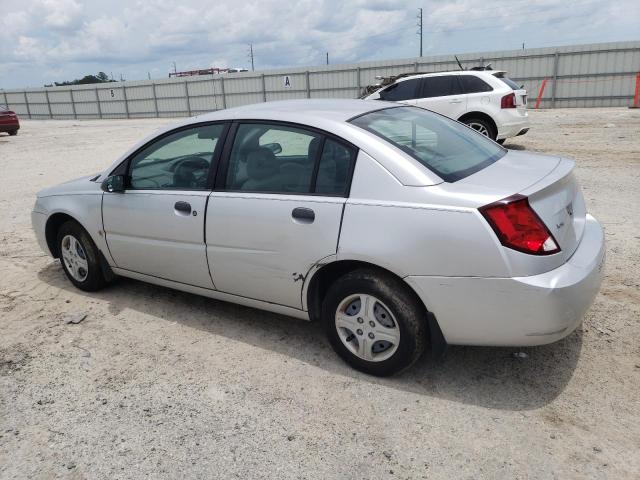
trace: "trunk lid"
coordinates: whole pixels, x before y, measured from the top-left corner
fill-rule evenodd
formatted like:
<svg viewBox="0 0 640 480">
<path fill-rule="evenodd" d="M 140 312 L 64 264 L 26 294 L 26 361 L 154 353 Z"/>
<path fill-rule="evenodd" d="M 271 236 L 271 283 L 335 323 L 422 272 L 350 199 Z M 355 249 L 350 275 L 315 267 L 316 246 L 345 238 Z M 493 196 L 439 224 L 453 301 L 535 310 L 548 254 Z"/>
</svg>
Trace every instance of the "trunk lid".
<svg viewBox="0 0 640 480">
<path fill-rule="evenodd" d="M 560 163 L 550 174 L 534 184 L 520 192 L 528 197 L 530 205 L 547 226 L 561 249 L 558 255 L 563 263 L 571 257 L 581 240 L 585 225 L 586 215 L 586 208 L 582 192 L 573 172 L 575 163 L 567 159 L 561 159 Z"/>
<path fill-rule="evenodd" d="M 513 260 L 512 265 L 514 275 L 532 275 L 556 268 L 566 262 L 574 252 L 581 240 L 585 225 L 586 211 L 583 195 L 573 173 L 575 163 L 571 160 L 528 152 L 509 151 L 503 158 L 481 171 L 455 183 L 472 187 L 476 193 L 494 193 L 493 202 L 517 194 L 527 195 L 531 207 L 545 224 L 561 249 L 559 253 L 542 257 L 520 253 L 505 247 L 508 256 Z M 520 259 L 523 254 L 530 261 L 527 266 Z"/>
<path fill-rule="evenodd" d="M 527 93 L 525 89 L 514 90 L 516 101 L 516 108 L 519 114 L 525 114 L 527 107 Z"/>
</svg>

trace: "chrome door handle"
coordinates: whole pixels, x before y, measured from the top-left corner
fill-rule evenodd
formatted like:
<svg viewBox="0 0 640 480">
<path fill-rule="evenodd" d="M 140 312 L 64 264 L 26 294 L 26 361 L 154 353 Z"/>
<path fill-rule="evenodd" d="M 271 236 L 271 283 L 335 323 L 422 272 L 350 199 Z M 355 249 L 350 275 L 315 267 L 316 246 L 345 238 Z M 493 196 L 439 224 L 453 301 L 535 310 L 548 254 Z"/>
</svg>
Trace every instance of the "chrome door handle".
<svg viewBox="0 0 640 480">
<path fill-rule="evenodd" d="M 461 103 L 464 101 L 460 99 L 454 99 L 449 101 L 451 102 L 449 103 Z"/>
</svg>

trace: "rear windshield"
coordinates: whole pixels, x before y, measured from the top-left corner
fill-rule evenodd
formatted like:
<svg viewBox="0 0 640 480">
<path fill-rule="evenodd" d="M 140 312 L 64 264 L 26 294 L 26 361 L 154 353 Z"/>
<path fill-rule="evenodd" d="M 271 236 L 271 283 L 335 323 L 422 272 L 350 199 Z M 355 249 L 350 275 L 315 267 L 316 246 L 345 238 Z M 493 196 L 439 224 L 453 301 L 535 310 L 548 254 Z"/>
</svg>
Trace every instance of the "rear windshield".
<svg viewBox="0 0 640 480">
<path fill-rule="evenodd" d="M 506 84 L 512 89 L 514 90 L 518 90 L 522 89 L 522 87 L 514 81 L 506 76 L 506 74 L 502 72 L 503 73 L 498 73 L 494 74 L 494 76 L 502 81 Z"/>
<path fill-rule="evenodd" d="M 493 141 L 462 124 L 448 118 L 420 108 L 403 106 L 384 109 L 367 113 L 351 120 L 351 123 L 380 137 L 414 158 L 447 182 L 455 182 L 485 168 L 506 154 L 506 150 Z"/>
</svg>

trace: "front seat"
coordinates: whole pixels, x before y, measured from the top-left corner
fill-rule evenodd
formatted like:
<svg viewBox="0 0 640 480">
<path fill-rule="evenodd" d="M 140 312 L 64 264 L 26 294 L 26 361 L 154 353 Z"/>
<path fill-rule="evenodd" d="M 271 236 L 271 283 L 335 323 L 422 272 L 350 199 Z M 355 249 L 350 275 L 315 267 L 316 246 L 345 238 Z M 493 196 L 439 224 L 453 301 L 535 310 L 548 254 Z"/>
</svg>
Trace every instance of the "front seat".
<svg viewBox="0 0 640 480">
<path fill-rule="evenodd" d="M 247 154 L 246 167 L 246 171 L 248 179 L 242 184 L 242 190 L 255 191 L 271 191 L 275 192 L 280 191 L 282 187 L 281 183 L 280 172 L 275 155 L 271 150 L 265 147 L 260 147 L 251 151 Z"/>
</svg>

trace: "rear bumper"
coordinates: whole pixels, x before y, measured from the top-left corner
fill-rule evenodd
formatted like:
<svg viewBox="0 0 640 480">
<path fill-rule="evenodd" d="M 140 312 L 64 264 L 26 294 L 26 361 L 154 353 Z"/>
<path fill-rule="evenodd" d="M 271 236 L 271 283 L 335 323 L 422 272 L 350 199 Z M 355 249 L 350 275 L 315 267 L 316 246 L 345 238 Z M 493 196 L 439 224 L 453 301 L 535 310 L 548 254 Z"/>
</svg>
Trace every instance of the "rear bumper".
<svg viewBox="0 0 640 480">
<path fill-rule="evenodd" d="M 4 120 L 0 121 L 0 132 L 5 132 L 16 131 L 20 129 L 20 125 L 18 120 L 17 119 L 14 121 Z"/>
<path fill-rule="evenodd" d="M 498 131 L 497 139 L 505 139 L 515 137 L 527 133 L 530 127 L 528 119 L 523 121 L 500 125 Z"/>
<path fill-rule="evenodd" d="M 528 114 L 525 110 L 524 114 L 523 114 L 514 109 L 506 109 L 502 111 L 500 116 L 496 118 L 498 127 L 497 139 L 505 139 L 525 134 L 530 129 L 530 124 Z M 513 110 L 511 111 L 507 113 L 508 110 Z"/>
<path fill-rule="evenodd" d="M 603 229 L 592 216 L 587 215 L 584 234 L 579 246 L 570 259 L 563 265 L 551 271 L 536 276 L 505 278 L 443 277 L 412 276 L 405 278 L 420 296 L 429 310 L 434 314 L 448 344 L 499 346 L 530 346 L 551 343 L 568 335 L 579 325 L 599 290 L 604 273 L 605 249 Z"/>
<path fill-rule="evenodd" d="M 20 130 L 20 124 L 18 123 L 0 123 L 0 132 L 14 132 L 12 131 Z"/>
</svg>

